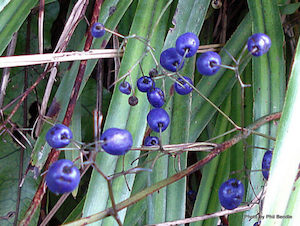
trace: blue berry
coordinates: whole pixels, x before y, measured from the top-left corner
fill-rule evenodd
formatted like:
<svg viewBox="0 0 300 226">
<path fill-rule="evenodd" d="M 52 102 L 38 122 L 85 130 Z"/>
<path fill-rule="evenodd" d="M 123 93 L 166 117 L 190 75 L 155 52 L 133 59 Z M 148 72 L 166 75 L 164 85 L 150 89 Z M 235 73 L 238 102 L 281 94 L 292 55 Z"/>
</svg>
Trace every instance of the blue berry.
<svg viewBox="0 0 300 226">
<path fill-rule="evenodd" d="M 73 137 L 72 130 L 71 132 L 70 128 L 62 124 L 56 124 L 47 132 L 46 136 L 46 140 L 51 147 L 54 148 L 62 148 L 68 145 Z"/>
<path fill-rule="evenodd" d="M 196 54 L 197 51 L 199 46 L 199 41 L 198 37 L 194 33 L 188 32 L 187 32 L 178 37 L 176 41 L 176 49 L 178 53 L 182 56 L 184 56 L 186 50 L 188 50 L 188 51 L 185 57 L 189 58 Z"/>
<path fill-rule="evenodd" d="M 123 81 L 119 86 L 119 88 L 120 92 L 121 92 L 128 95 L 131 93 L 131 86 L 129 82 L 125 81 Z"/>
<path fill-rule="evenodd" d="M 219 54 L 215 52 L 209 51 L 200 55 L 197 60 L 196 63 L 198 71 L 203 75 L 212 75 L 216 73 L 220 68 L 221 62 L 221 58 Z"/>
<path fill-rule="evenodd" d="M 147 76 L 144 76 L 140 77 L 137 81 L 137 86 L 139 90 L 139 91 L 144 92 L 146 92 L 151 88 L 155 87 L 155 83 L 151 77 Z"/>
<path fill-rule="evenodd" d="M 226 209 L 230 210 L 234 209 L 240 205 L 242 201 L 244 194 L 244 186 L 241 181 L 240 181 L 236 179 L 229 179 L 220 186 L 218 194 L 219 194 L 219 199 L 222 206 Z"/>
<path fill-rule="evenodd" d="M 254 56 L 260 56 L 266 53 L 270 49 L 271 45 L 271 40 L 269 36 L 265 34 L 261 33 L 256 33 L 249 37 L 247 44 L 248 51 Z"/>
<path fill-rule="evenodd" d="M 91 29 L 91 33 L 94 38 L 102 38 L 100 37 L 104 36 L 105 32 L 105 28 L 104 25 L 98 22 L 97 22 L 93 24 Z"/>
<path fill-rule="evenodd" d="M 161 129 L 162 133 L 168 126 L 170 121 L 168 113 L 163 109 L 161 108 L 155 108 L 151 110 L 150 111 L 147 116 L 147 121 L 151 129 L 156 132 L 160 132 Z"/>
<path fill-rule="evenodd" d="M 159 138 L 155 136 L 149 136 L 145 138 L 144 143 L 145 146 L 150 146 L 159 145 Z"/>
<path fill-rule="evenodd" d="M 50 166 L 45 179 L 48 187 L 50 191 L 57 194 L 61 194 L 73 191 L 78 185 L 80 181 L 80 173 L 77 167 L 74 165 L 72 161 L 66 159 L 62 159 L 55 162 Z"/>
<path fill-rule="evenodd" d="M 160 58 L 160 63 L 162 67 L 169 71 L 175 72 L 181 70 L 184 64 L 184 62 L 182 56 L 177 52 L 175 48 L 168 48 L 161 53 Z M 178 68 L 180 64 L 181 64 L 181 66 L 182 67 Z M 181 63 L 182 61 L 182 64 Z"/>
<path fill-rule="evenodd" d="M 268 180 L 269 175 L 269 171 L 271 163 L 272 157 L 272 151 L 268 150 L 269 151 L 266 151 L 263 157 L 262 164 L 262 173 L 265 179 Z"/>
<path fill-rule="evenodd" d="M 130 132 L 124 129 L 114 128 L 109 128 L 101 135 L 100 140 L 103 141 L 102 147 L 104 151 L 112 155 L 123 155 L 127 153 L 130 149 L 132 147 L 133 141 L 132 136 Z"/>
<path fill-rule="evenodd" d="M 178 77 L 177 82 L 174 83 L 174 87 L 176 92 L 181 95 L 185 95 L 190 93 L 193 89 L 192 87 L 181 78 L 179 78 Z M 193 85 L 193 81 L 188 77 L 184 76 L 184 79 L 189 82 L 189 83 Z M 180 85 L 178 83 L 182 84 L 183 86 L 183 87 Z"/>
<path fill-rule="evenodd" d="M 147 93 L 147 97 L 150 104 L 154 107 L 159 108 L 163 106 L 165 102 L 164 95 L 163 91 L 161 89 L 154 87 L 156 88 L 150 88 Z"/>
<path fill-rule="evenodd" d="M 257 226 L 261 225 L 261 221 L 259 221 L 255 223 L 254 222 L 253 226 Z"/>
</svg>

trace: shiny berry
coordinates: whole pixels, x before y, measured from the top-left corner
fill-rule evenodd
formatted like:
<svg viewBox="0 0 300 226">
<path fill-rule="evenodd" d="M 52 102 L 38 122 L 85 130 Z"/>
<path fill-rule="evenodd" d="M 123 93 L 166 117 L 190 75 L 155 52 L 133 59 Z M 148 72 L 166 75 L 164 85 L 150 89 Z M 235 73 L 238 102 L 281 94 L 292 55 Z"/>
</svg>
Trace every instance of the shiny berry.
<svg viewBox="0 0 300 226">
<path fill-rule="evenodd" d="M 62 124 L 56 124 L 47 132 L 46 136 L 46 140 L 49 145 L 54 148 L 62 148 L 68 145 L 71 141 L 73 137 L 72 130 L 71 132 L 70 128 Z"/>
<path fill-rule="evenodd" d="M 190 85 L 181 78 L 179 78 L 178 77 L 177 82 L 174 83 L 174 87 L 176 92 L 181 95 L 185 95 L 190 93 L 193 89 Z M 184 79 L 190 83 L 192 86 L 193 84 L 192 80 L 188 77 L 184 76 Z"/>
<path fill-rule="evenodd" d="M 165 102 L 164 95 L 163 91 L 161 89 L 157 88 L 150 88 L 147 93 L 147 97 L 150 104 L 154 107 L 159 108 L 163 106 Z"/>
<path fill-rule="evenodd" d="M 199 46 L 199 41 L 198 37 L 194 33 L 188 32 L 187 32 L 178 37 L 176 41 L 176 51 L 182 56 L 184 56 L 186 50 L 187 52 L 187 53 L 185 57 L 189 58 L 196 54 L 197 51 Z"/>
<path fill-rule="evenodd" d="M 150 146 L 159 145 L 159 138 L 155 136 L 149 136 L 145 138 L 144 143 L 145 146 Z"/>
<path fill-rule="evenodd" d="M 139 90 L 139 91 L 143 92 L 147 92 L 150 88 L 155 87 L 155 82 L 153 81 L 151 77 L 147 76 L 144 76 L 140 77 L 137 81 L 137 86 Z"/>
<path fill-rule="evenodd" d="M 175 48 L 168 48 L 161 53 L 160 58 L 160 63 L 162 67 L 169 71 L 175 72 L 181 70 L 184 64 L 184 62 L 182 56 L 177 52 Z M 179 66 L 181 67 L 179 68 L 178 68 Z M 181 66 L 179 65 L 181 64 Z M 182 65 L 181 63 L 182 62 Z"/>
<path fill-rule="evenodd" d="M 219 194 L 219 200 L 222 206 L 226 209 L 231 210 L 236 208 L 241 204 L 244 194 L 244 186 L 241 181 L 240 181 L 236 179 L 229 179 L 220 186 L 218 194 Z"/>
<path fill-rule="evenodd" d="M 45 179 L 48 187 L 50 191 L 57 194 L 61 194 L 69 192 L 72 192 L 78 185 L 80 181 L 80 173 L 78 169 L 73 163 L 72 161 L 65 159 L 61 159 L 55 162 L 50 166 Z"/>
<path fill-rule="evenodd" d="M 104 25 L 98 22 L 97 22 L 93 24 L 91 29 L 91 33 L 94 38 L 102 38 L 100 37 L 104 36 L 105 32 L 105 28 Z"/>
<path fill-rule="evenodd" d="M 270 49 L 271 45 L 271 40 L 269 36 L 265 34 L 261 33 L 256 33 L 249 37 L 247 44 L 248 51 L 254 56 L 260 56 L 266 53 Z"/>
<path fill-rule="evenodd" d="M 200 74 L 205 75 L 212 75 L 216 73 L 220 68 L 221 62 L 221 58 L 219 54 L 215 52 L 209 51 L 204 53 L 199 56 L 196 62 L 197 68 Z"/>
<path fill-rule="evenodd" d="M 218 9 L 222 7 L 222 0 L 212 0 L 211 3 L 211 4 L 214 9 Z"/>
<path fill-rule="evenodd" d="M 255 223 L 254 222 L 253 226 L 257 226 L 261 225 L 261 221 L 259 221 Z"/>
<path fill-rule="evenodd" d="M 104 151 L 112 155 L 123 155 L 129 151 L 132 146 L 133 142 L 132 136 L 130 132 L 124 129 L 114 128 L 109 128 L 101 135 L 100 140 L 103 142 L 102 147 Z"/>
<path fill-rule="evenodd" d="M 129 105 L 134 106 L 138 104 L 138 98 L 137 97 L 133 95 L 134 96 L 130 96 L 128 99 L 128 101 Z"/>
<path fill-rule="evenodd" d="M 120 92 L 121 92 L 128 95 L 131 93 L 131 86 L 129 82 L 125 81 L 123 81 L 119 86 L 119 88 Z"/>
<path fill-rule="evenodd" d="M 269 151 L 266 151 L 263 157 L 262 164 L 262 173 L 265 179 L 268 180 L 270 167 L 272 158 L 272 151 L 268 150 Z"/>
<path fill-rule="evenodd" d="M 150 111 L 147 116 L 147 121 L 151 129 L 156 132 L 160 132 L 161 129 L 162 133 L 168 126 L 170 121 L 168 113 L 163 109 L 161 108 L 155 108 L 151 110 Z"/>
</svg>

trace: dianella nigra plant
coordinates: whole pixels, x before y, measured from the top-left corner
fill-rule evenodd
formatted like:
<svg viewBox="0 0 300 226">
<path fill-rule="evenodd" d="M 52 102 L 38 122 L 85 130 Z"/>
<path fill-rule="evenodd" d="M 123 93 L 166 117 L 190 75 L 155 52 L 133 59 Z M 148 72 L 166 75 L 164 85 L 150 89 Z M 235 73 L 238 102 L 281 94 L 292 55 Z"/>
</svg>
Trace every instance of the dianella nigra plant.
<svg viewBox="0 0 300 226">
<path fill-rule="evenodd" d="M 251 0 L 245 1 L 209 0 L 89 0 L 68 1 L 46 0 L 9 0 L 0 2 L 0 69 L 2 74 L 0 96 L 1 121 L 0 126 L 0 225 L 176 225 L 297 225 L 300 193 L 299 175 L 300 149 L 297 137 L 299 125 L 300 49 L 298 41 L 299 25 L 295 22 L 299 14 L 299 3 L 295 1 L 267 1 Z"/>
</svg>

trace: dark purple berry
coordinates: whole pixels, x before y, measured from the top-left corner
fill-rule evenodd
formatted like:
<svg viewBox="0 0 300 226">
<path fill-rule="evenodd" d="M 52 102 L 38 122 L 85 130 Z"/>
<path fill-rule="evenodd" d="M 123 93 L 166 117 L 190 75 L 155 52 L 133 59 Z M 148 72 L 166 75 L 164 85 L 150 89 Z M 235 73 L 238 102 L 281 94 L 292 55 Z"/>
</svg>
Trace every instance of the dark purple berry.
<svg viewBox="0 0 300 226">
<path fill-rule="evenodd" d="M 137 81 L 137 86 L 139 90 L 139 91 L 144 92 L 146 92 L 151 88 L 155 87 L 155 83 L 151 77 L 147 76 L 144 76 L 140 77 Z"/>
<path fill-rule="evenodd" d="M 185 95 L 190 93 L 193 89 L 192 87 L 181 78 L 179 78 L 178 77 L 177 82 L 174 83 L 174 87 L 176 92 L 181 95 Z M 192 86 L 193 84 L 192 80 L 188 77 L 184 76 L 184 79 L 190 83 Z"/>
<path fill-rule="evenodd" d="M 120 92 L 121 92 L 128 95 L 131 93 L 131 86 L 129 82 L 125 81 L 123 81 L 119 86 L 119 88 Z"/>
<path fill-rule="evenodd" d="M 189 190 L 187 193 L 188 197 L 191 201 L 195 201 L 197 196 L 197 192 L 193 191 L 194 190 Z"/>
<path fill-rule="evenodd" d="M 236 179 L 229 179 L 220 186 L 218 194 L 219 194 L 219 200 L 222 206 L 226 209 L 231 210 L 237 208 L 241 203 L 243 199 L 244 193 L 244 186 L 241 181 L 240 181 Z"/>
<path fill-rule="evenodd" d="M 162 132 L 168 127 L 170 119 L 168 114 L 164 109 L 160 108 L 155 108 L 151 110 L 150 111 L 147 116 L 147 121 L 149 126 L 153 131 L 158 132 Z"/>
<path fill-rule="evenodd" d="M 216 73 L 220 68 L 221 62 L 221 58 L 219 54 L 215 52 L 209 51 L 204 53 L 199 56 L 196 62 L 197 68 L 200 74 L 205 75 L 212 75 Z"/>
<path fill-rule="evenodd" d="M 138 98 L 135 96 L 130 96 L 128 100 L 129 105 L 134 106 L 138 104 Z"/>
<path fill-rule="evenodd" d="M 98 22 L 97 22 L 93 24 L 91 29 L 91 33 L 94 38 L 102 38 L 100 37 L 104 36 L 105 32 L 105 28 L 104 25 Z"/>
<path fill-rule="evenodd" d="M 62 148 L 68 145 L 71 141 L 73 137 L 72 130 L 71 132 L 70 128 L 62 124 L 56 124 L 47 132 L 46 136 L 46 140 L 49 145 L 53 148 Z"/>
<path fill-rule="evenodd" d="M 145 146 L 150 146 L 159 145 L 159 138 L 155 136 L 149 136 L 145 138 L 144 143 Z"/>
<path fill-rule="evenodd" d="M 157 88 L 150 88 L 147 93 L 147 97 L 150 104 L 154 107 L 159 108 L 163 106 L 165 102 L 164 95 L 163 91 L 161 89 Z"/>
<path fill-rule="evenodd" d="M 158 74 L 158 72 L 156 68 L 152 68 L 149 72 L 149 75 L 151 78 L 157 76 Z"/>
<path fill-rule="evenodd" d="M 269 151 L 266 151 L 263 157 L 262 164 L 262 173 L 265 179 L 268 180 L 270 167 L 272 158 L 272 151 L 268 150 Z"/>
<path fill-rule="evenodd" d="M 186 50 L 187 52 L 187 53 L 185 57 L 189 58 L 196 54 L 197 51 L 199 46 L 199 41 L 198 37 L 194 33 L 188 32 L 187 32 L 178 37 L 176 41 L 176 49 L 178 53 L 182 56 L 184 56 Z"/>
<path fill-rule="evenodd" d="M 112 155 L 123 155 L 129 151 L 132 146 L 133 142 L 132 136 L 130 132 L 124 129 L 114 128 L 109 128 L 101 135 L 100 140 L 103 141 L 102 147 L 104 151 Z"/>
<path fill-rule="evenodd" d="M 247 44 L 248 51 L 254 56 L 260 56 L 266 53 L 270 49 L 271 45 L 271 40 L 269 36 L 265 34 L 261 33 L 256 33 L 249 37 Z"/>
<path fill-rule="evenodd" d="M 78 185 L 80 181 L 80 173 L 78 169 L 73 163 L 72 161 L 66 159 L 62 159 L 55 162 L 50 166 L 45 179 L 48 187 L 50 191 L 57 194 L 61 194 L 69 192 L 72 192 Z"/>
<path fill-rule="evenodd" d="M 261 221 L 259 221 L 255 223 L 254 222 L 253 226 L 257 226 L 261 225 Z"/>
<path fill-rule="evenodd" d="M 160 63 L 162 67 L 169 71 L 175 72 L 181 70 L 184 64 L 184 62 L 182 56 L 177 52 L 175 48 L 168 48 L 161 53 L 160 58 Z M 179 66 L 181 67 L 179 68 L 178 68 Z M 181 64 L 181 66 L 179 65 Z M 182 62 L 182 65 L 181 63 Z"/>
</svg>

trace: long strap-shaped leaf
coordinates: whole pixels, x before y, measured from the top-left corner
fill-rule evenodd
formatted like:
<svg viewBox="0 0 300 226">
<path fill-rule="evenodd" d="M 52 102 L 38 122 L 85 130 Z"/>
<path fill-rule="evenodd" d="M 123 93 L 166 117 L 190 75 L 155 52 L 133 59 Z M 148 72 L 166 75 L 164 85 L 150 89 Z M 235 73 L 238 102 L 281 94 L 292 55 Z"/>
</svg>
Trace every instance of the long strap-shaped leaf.
<svg viewBox="0 0 300 226">
<path fill-rule="evenodd" d="M 178 2 L 177 9 L 177 13 L 173 19 L 176 21 L 175 28 L 172 32 L 169 32 L 165 43 L 165 47 L 172 47 L 169 45 L 174 45 L 177 37 L 186 32 L 192 32 L 198 35 L 199 34 L 205 19 L 210 2 L 209 0 L 190 0 L 188 1 L 184 0 Z M 175 93 L 173 99 L 171 110 L 170 136 L 169 141 L 170 144 L 175 144 L 188 142 L 189 138 L 189 131 L 191 120 L 192 95 L 198 95 L 194 92 L 191 94 L 182 96 Z M 186 207 L 186 178 L 184 178 L 179 181 L 168 186 L 166 192 L 166 221 L 170 221 L 178 219 L 182 219 L 185 217 Z M 168 177 L 173 176 L 179 169 L 179 165 L 182 169 L 186 168 L 187 162 L 187 153 L 183 153 L 175 158 L 169 158 L 168 165 Z M 192 59 L 186 60 L 185 65 L 181 73 L 186 76 L 193 78 L 196 59 L 195 55 Z M 168 81 L 167 84 L 173 84 Z M 167 85 L 167 93 L 169 85 Z"/>
<path fill-rule="evenodd" d="M 277 140 L 273 154 L 271 167 L 263 209 L 263 216 L 269 215 L 274 216 L 274 220 L 270 217 L 262 221 L 263 225 L 288 225 L 295 225 L 299 224 L 299 212 L 294 212 L 299 210 L 299 176 L 296 177 L 299 170 L 300 154 L 299 155 L 300 145 L 297 136 L 299 129 L 300 123 L 299 119 L 300 109 L 300 42 L 298 44 L 292 68 L 291 76 L 288 84 L 288 88 L 282 115 L 279 126 Z M 289 214 L 290 218 L 285 220 L 283 224 L 281 224 L 282 218 L 277 216 L 284 216 L 285 214 Z M 295 185 L 298 187 L 295 189 Z"/>
<path fill-rule="evenodd" d="M 220 206 L 218 198 L 218 188 L 228 176 L 229 172 L 230 162 L 230 158 L 231 152 L 228 150 L 215 158 L 209 163 L 203 167 L 202 171 L 202 176 L 196 200 L 194 205 L 193 212 L 193 216 L 199 216 L 207 214 L 216 212 L 219 210 Z M 218 115 L 213 133 L 213 137 L 222 134 L 227 131 L 229 123 L 222 115 Z M 193 226 L 212 225 L 216 225 L 218 220 L 217 218 L 213 218 L 208 220 L 196 222 L 191 224 Z M 230 114 L 231 110 L 231 95 L 229 95 L 224 102 L 221 107 L 226 114 Z M 215 141 L 216 143 L 220 143 L 224 142 L 225 138 L 224 136 Z"/>
<path fill-rule="evenodd" d="M 260 57 L 253 58 L 253 83 L 254 105 L 254 120 L 264 115 L 279 111 L 282 109 L 285 91 L 285 63 L 283 53 L 283 32 L 280 20 L 279 10 L 277 5 L 277 1 L 267 0 L 249 0 L 248 4 L 252 21 L 253 29 L 253 33 L 265 33 L 271 37 L 272 45 L 268 53 Z M 254 192 L 258 194 L 264 184 L 262 174 L 256 174 L 250 178 L 253 186 L 254 187 L 248 186 L 246 201 L 252 200 L 255 196 Z M 251 170 L 261 170 L 261 163 L 264 152 L 259 149 L 253 149 L 252 164 Z M 266 148 L 270 148 L 274 146 L 270 141 L 262 137 L 254 136 L 252 145 Z M 274 137 L 276 133 L 276 126 L 270 124 L 262 127 L 257 131 Z M 245 213 L 244 224 L 245 225 L 249 224 L 249 218 L 245 215 L 252 216 L 258 213 L 260 207 L 256 207 Z M 254 223 L 256 219 L 252 219 L 251 223 Z"/>
<path fill-rule="evenodd" d="M 112 98 L 106 120 L 104 129 L 113 127 L 124 128 L 128 129 L 132 134 L 134 141 L 133 146 L 140 146 L 142 142 L 144 133 L 146 128 L 146 116 L 150 107 L 144 94 L 136 91 L 136 95 L 139 99 L 138 105 L 131 107 L 128 103 L 128 96 L 121 93 L 116 88 Z M 142 37 L 148 37 L 153 28 L 155 21 L 158 17 L 166 1 L 151 1 L 139 0 L 135 16 L 130 31 L 130 35 L 135 34 Z M 90 215 L 107 207 L 108 196 L 107 183 L 97 172 L 93 172 L 91 179 L 83 213 L 86 216 Z M 146 49 L 145 44 L 135 39 L 130 39 L 126 45 L 126 49 L 123 56 L 119 74 L 119 78 L 132 69 L 130 68 L 140 60 Z M 105 153 L 100 153 L 97 157 L 97 165 L 105 174 L 109 175 L 123 170 L 123 160 L 114 156 L 110 156 Z M 126 199 L 130 196 L 130 192 L 127 187 L 124 177 L 119 177 L 113 181 L 113 189 L 116 202 Z M 124 164 L 125 170 L 132 166 L 130 163 L 139 156 L 139 151 L 131 151 L 124 156 Z M 149 55 L 142 61 L 142 67 L 146 72 L 156 65 Z M 141 76 L 139 67 L 135 67 L 130 73 L 134 88 L 137 79 Z M 157 49 L 158 55 L 162 46 L 162 41 L 161 37 L 162 33 L 157 32 L 151 37 L 153 41 L 158 42 Z M 135 175 L 125 176 L 129 186 L 132 187 Z M 112 219 L 105 219 L 102 224 L 105 225 L 111 225 L 116 222 Z M 126 212 L 126 210 L 119 213 L 121 220 L 123 220 Z M 100 187 L 102 192 L 98 192 Z M 135 164 L 139 163 L 136 160 Z M 130 81 L 130 78 L 126 78 Z"/>
</svg>

